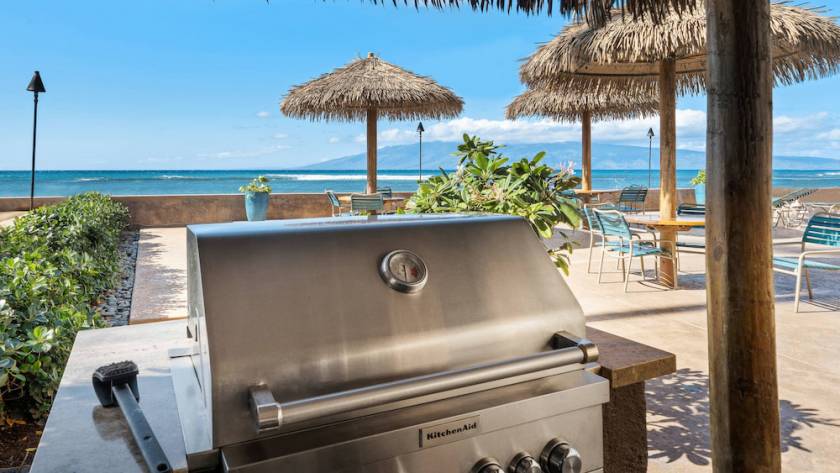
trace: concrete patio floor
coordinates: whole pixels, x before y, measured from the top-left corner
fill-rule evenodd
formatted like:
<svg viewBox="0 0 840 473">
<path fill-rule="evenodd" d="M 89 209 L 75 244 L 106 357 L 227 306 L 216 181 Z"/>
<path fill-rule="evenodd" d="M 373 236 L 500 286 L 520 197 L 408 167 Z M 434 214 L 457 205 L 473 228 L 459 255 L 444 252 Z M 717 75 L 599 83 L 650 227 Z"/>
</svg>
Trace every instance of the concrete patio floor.
<svg viewBox="0 0 840 473">
<path fill-rule="evenodd" d="M 11 226 L 16 218 L 26 214 L 28 212 L 22 211 L 11 211 L 7 212 L 0 212 L 0 228 Z"/>
<path fill-rule="evenodd" d="M 639 283 L 636 265 L 628 293 L 624 293 L 616 262 L 608 260 L 602 285 L 597 282 L 597 274 L 586 274 L 588 235 L 585 231 L 570 232 L 584 246 L 572 255 L 571 276 L 566 279 L 582 305 L 589 324 L 596 328 L 677 354 L 678 373 L 647 384 L 649 461 L 649 472 L 688 472 L 711 471 L 708 410 L 708 378 L 704 259 L 702 254 L 681 254 L 680 290 L 668 290 L 652 282 Z M 840 471 L 835 455 L 840 448 L 840 401 L 835 393 L 840 383 L 840 301 L 840 273 L 812 272 L 816 304 L 808 303 L 806 291 L 798 314 L 793 312 L 794 277 L 779 274 L 775 277 L 777 302 L 776 316 L 778 364 L 784 470 L 792 472 L 821 472 Z M 186 315 L 186 286 L 185 229 L 181 228 L 142 229 L 132 309 L 132 323 Z M 798 242 L 799 232 L 792 230 L 776 230 L 776 243 Z M 798 252 L 798 244 L 777 246 L 777 254 Z M 702 241 L 702 231 L 696 231 L 680 239 Z M 647 276 L 653 277 L 651 260 Z M 597 251 L 592 266 L 597 268 Z"/>
<path fill-rule="evenodd" d="M 668 290 L 654 283 L 640 283 L 638 274 L 632 275 L 628 293 L 624 293 L 620 273 L 613 260 L 606 258 L 604 283 L 599 284 L 597 274 L 586 274 L 588 248 L 574 251 L 570 276 L 567 280 L 582 306 L 590 326 L 677 354 L 678 373 L 647 383 L 649 462 L 649 472 L 684 472 L 711 471 L 709 423 L 707 340 L 704 255 L 681 253 L 680 290 Z M 840 448 L 840 404 L 836 393 L 840 378 L 840 273 L 813 271 L 812 276 L 816 304 L 807 303 L 807 291 L 803 291 L 803 302 L 798 313 L 793 312 L 794 277 L 776 273 L 776 314 L 778 369 L 783 459 L 784 470 L 792 472 L 819 472 L 840 471 L 835 455 Z M 782 243 L 798 240 L 800 232 L 792 230 L 778 230 L 774 241 Z M 799 244 L 776 247 L 776 254 L 798 253 Z M 702 231 L 695 231 L 681 239 L 702 242 Z M 588 247 L 588 233 L 578 230 L 573 235 Z M 597 268 L 599 251 L 595 250 L 592 268 Z M 652 259 L 648 267 L 648 276 L 653 278 Z"/>
<path fill-rule="evenodd" d="M 187 317 L 187 292 L 186 231 L 185 227 L 163 227 L 161 228 L 144 228 L 140 230 L 134 285 L 129 323 L 134 324 L 168 320 Z"/>
</svg>

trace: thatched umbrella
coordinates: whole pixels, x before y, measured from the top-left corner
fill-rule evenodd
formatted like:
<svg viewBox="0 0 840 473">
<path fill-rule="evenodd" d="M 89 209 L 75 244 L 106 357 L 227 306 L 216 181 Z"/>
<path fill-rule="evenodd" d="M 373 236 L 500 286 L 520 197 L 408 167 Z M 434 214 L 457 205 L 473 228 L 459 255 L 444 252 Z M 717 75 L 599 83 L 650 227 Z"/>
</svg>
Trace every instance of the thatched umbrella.
<svg viewBox="0 0 840 473">
<path fill-rule="evenodd" d="M 676 133 L 675 114 L 677 93 L 697 93 L 705 91 L 706 53 L 706 14 L 702 7 L 689 12 L 673 13 L 657 20 L 646 13 L 633 22 L 616 14 L 602 28 L 596 29 L 580 22 L 569 25 L 553 40 L 539 48 L 521 68 L 521 76 L 524 82 L 536 88 L 561 84 L 566 89 L 601 93 L 648 94 L 659 92 L 660 114 L 660 210 L 664 216 L 674 217 L 676 208 L 675 170 L 676 160 Z M 825 75 L 836 71 L 840 58 L 840 29 L 832 19 L 820 15 L 820 11 L 774 3 L 771 8 L 771 28 L 774 47 L 773 58 L 776 83 L 787 84 Z"/>
<path fill-rule="evenodd" d="M 506 118 L 513 119 L 528 117 L 546 117 L 569 123 L 582 122 L 582 190 L 587 191 L 591 190 L 591 121 L 617 119 L 630 119 L 655 115 L 658 111 L 658 102 L 655 95 L 651 94 L 644 96 L 617 93 L 608 95 L 604 94 L 581 92 L 574 92 L 564 89 L 552 89 L 543 88 L 528 90 L 517 97 L 506 108 Z"/>
<path fill-rule="evenodd" d="M 463 105 L 462 99 L 430 78 L 418 75 L 384 61 L 370 53 L 367 58 L 357 59 L 345 66 L 291 89 L 281 103 L 281 112 L 287 116 L 314 120 L 367 121 L 367 193 L 376 193 L 377 153 L 377 121 L 380 116 L 393 120 L 438 119 L 455 117 L 461 112 Z"/>
<path fill-rule="evenodd" d="M 416 8 L 422 5 L 440 8 L 447 6 L 458 7 L 462 5 L 468 5 L 475 10 L 485 11 L 495 9 L 509 11 L 514 10 L 530 14 L 534 14 L 546 11 L 550 16 L 555 10 L 564 15 L 574 15 L 578 17 L 585 17 L 588 23 L 598 26 L 603 25 L 613 14 L 612 7 L 620 7 L 622 13 L 626 12 L 636 17 L 646 13 L 656 19 L 664 18 L 672 10 L 680 12 L 688 12 L 697 8 L 700 0 L 402 0 L 403 5 L 413 4 Z M 369 0 L 374 3 L 389 3 L 398 4 L 400 0 Z"/>
</svg>

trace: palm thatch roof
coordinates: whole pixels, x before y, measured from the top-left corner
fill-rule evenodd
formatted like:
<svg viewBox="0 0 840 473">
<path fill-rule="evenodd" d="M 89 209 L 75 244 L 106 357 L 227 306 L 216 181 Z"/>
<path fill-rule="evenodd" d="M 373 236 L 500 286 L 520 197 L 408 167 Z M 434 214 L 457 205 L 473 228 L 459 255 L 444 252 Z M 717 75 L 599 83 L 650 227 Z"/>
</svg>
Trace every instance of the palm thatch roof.
<svg viewBox="0 0 840 473">
<path fill-rule="evenodd" d="M 584 113 L 588 112 L 592 121 L 615 119 L 630 119 L 651 116 L 657 114 L 659 106 L 658 98 L 652 95 L 641 97 L 629 94 L 603 94 L 571 91 L 558 89 L 530 89 L 515 98 L 506 108 L 506 118 L 511 119 L 530 117 L 548 117 L 560 121 L 572 123 L 583 121 Z"/>
<path fill-rule="evenodd" d="M 394 120 L 409 120 L 425 118 L 439 119 L 458 116 L 463 108 L 463 100 L 449 89 L 439 85 L 430 78 L 418 75 L 382 60 L 372 54 L 365 58 L 361 58 L 301 85 L 293 86 L 281 103 L 281 112 L 289 117 L 317 120 L 359 121 L 367 119 L 367 110 L 376 110 L 379 116 Z"/>
<path fill-rule="evenodd" d="M 456 7 L 463 5 L 469 5 L 473 10 L 485 11 L 496 9 L 509 12 L 513 10 L 530 14 L 540 13 L 544 11 L 551 15 L 555 10 L 564 15 L 573 15 L 579 18 L 585 18 L 588 23 L 598 26 L 602 25 L 612 17 L 613 8 L 619 8 L 621 13 L 627 12 L 634 17 L 646 14 L 655 20 L 661 19 L 668 15 L 670 11 L 685 12 L 695 10 L 700 0 L 369 0 L 375 4 L 386 3 L 413 5 L 418 9 L 421 5 L 442 8 L 447 6 Z"/>
<path fill-rule="evenodd" d="M 658 64 L 668 58 L 676 59 L 678 93 L 698 93 L 705 90 L 706 50 L 706 16 L 703 7 L 687 13 L 672 13 L 658 22 L 646 14 L 634 21 L 614 16 L 604 27 L 596 29 L 579 22 L 567 26 L 556 38 L 540 47 L 521 67 L 521 80 L 534 87 L 562 83 L 564 87 L 580 90 L 597 89 L 606 93 L 619 89 L 649 93 L 655 91 L 659 71 Z M 821 15 L 822 10 L 777 3 L 771 6 L 771 27 L 774 43 L 774 70 L 777 83 L 788 84 L 835 73 L 840 62 L 840 28 L 832 18 Z"/>
</svg>

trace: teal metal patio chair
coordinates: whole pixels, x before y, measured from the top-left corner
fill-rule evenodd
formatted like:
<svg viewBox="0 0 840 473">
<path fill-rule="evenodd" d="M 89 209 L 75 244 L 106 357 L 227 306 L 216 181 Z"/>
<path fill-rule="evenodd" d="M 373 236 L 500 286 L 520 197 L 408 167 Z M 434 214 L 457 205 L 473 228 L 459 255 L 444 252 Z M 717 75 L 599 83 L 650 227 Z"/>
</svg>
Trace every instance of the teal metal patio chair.
<svg viewBox="0 0 840 473">
<path fill-rule="evenodd" d="M 622 189 L 618 201 L 618 210 L 623 212 L 630 213 L 637 212 L 646 213 L 645 202 L 648 191 L 646 187 L 636 185 L 632 185 Z"/>
<path fill-rule="evenodd" d="M 379 193 L 374 194 L 351 194 L 351 214 L 358 215 L 364 212 L 366 213 L 373 212 L 380 212 L 384 210 L 384 202 L 383 195 Z"/>
<path fill-rule="evenodd" d="M 811 285 L 809 269 L 833 271 L 840 271 L 840 264 L 836 264 L 808 259 L 814 256 L 825 256 L 835 254 L 840 255 L 840 214 L 818 213 L 809 220 L 802 237 L 801 246 L 801 252 L 798 257 L 773 257 L 773 271 L 794 276 L 796 277 L 795 299 L 795 313 L 799 310 L 801 286 L 801 280 L 804 273 L 810 301 L 814 298 Z M 822 245 L 822 249 L 806 251 L 806 244 Z"/>
<path fill-rule="evenodd" d="M 337 196 L 333 191 L 328 189 L 324 191 L 327 196 L 331 207 L 332 216 L 335 217 L 345 215 L 342 208 L 341 203 Z"/>
<path fill-rule="evenodd" d="M 598 281 L 600 284 L 602 277 L 604 260 L 606 255 L 617 258 L 621 265 L 624 284 L 624 292 L 627 292 L 633 258 L 640 258 L 642 281 L 646 280 L 645 275 L 644 257 L 653 255 L 655 264 L 655 273 L 657 280 L 659 275 L 659 258 L 664 258 L 673 261 L 677 269 L 679 266 L 677 252 L 664 250 L 661 246 L 663 243 L 670 244 L 671 249 L 675 248 L 674 242 L 655 239 L 653 241 L 634 238 L 630 227 L 621 212 L 614 210 L 606 211 L 595 209 L 594 212 L 598 219 L 604 241 L 603 246 L 606 251 L 602 251 L 600 260 Z M 677 289 L 677 282 L 675 277 L 674 288 Z"/>
<path fill-rule="evenodd" d="M 379 187 L 381 188 L 377 188 L 377 193 L 382 194 L 384 198 L 389 198 L 393 197 L 393 191 L 391 187 Z"/>
<path fill-rule="evenodd" d="M 616 210 L 615 204 L 605 203 L 603 204 L 583 204 L 583 211 L 589 232 L 589 251 L 587 269 L 587 274 L 592 274 L 591 266 L 594 249 L 599 247 L 603 252 L 605 241 L 595 209 L 602 210 Z M 642 235 L 651 235 L 653 240 L 657 240 L 654 232 L 646 230 L 631 228 L 631 233 L 633 238 L 643 239 Z M 617 242 L 611 242 L 610 245 L 617 245 Z"/>
</svg>

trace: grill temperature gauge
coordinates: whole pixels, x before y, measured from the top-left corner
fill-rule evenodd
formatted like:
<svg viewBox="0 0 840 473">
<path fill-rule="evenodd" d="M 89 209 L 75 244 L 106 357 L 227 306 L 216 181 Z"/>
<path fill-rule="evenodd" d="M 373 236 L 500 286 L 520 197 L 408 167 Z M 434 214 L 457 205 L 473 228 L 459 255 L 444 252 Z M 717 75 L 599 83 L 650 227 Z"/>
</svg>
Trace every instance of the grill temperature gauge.
<svg viewBox="0 0 840 473">
<path fill-rule="evenodd" d="M 406 293 L 412 293 L 420 291 L 424 286 L 427 280 L 428 272 L 425 264 L 421 258 L 413 252 L 406 250 L 395 250 L 384 256 L 380 263 L 379 271 L 381 276 L 388 286 L 398 291 Z"/>
</svg>

